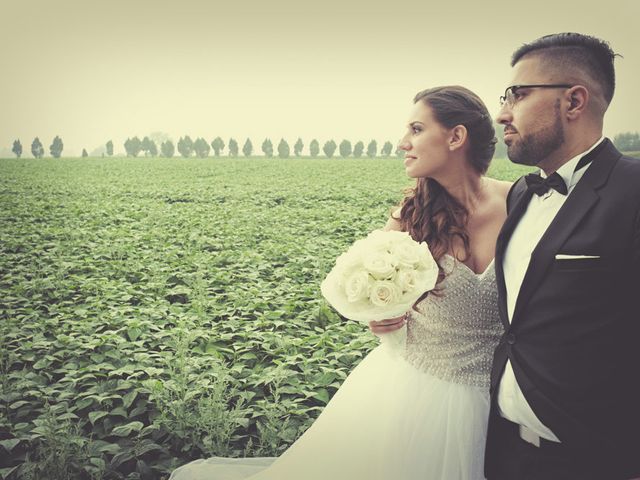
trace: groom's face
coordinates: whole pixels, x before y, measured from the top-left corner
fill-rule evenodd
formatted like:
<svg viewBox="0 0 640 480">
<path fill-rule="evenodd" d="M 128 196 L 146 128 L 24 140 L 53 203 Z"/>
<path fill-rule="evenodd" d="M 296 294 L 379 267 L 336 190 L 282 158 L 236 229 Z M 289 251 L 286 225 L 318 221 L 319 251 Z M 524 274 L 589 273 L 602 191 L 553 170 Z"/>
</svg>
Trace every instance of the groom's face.
<svg viewBox="0 0 640 480">
<path fill-rule="evenodd" d="M 561 89 L 534 88 L 517 88 L 509 101 L 504 104 L 497 118 L 498 122 L 504 126 L 504 141 L 507 146 L 507 153 L 510 160 L 515 163 L 527 165 L 536 165 L 544 161 L 564 143 L 565 138 L 560 105 Z M 544 85 L 562 83 L 554 74 L 543 69 L 538 58 L 529 56 L 522 59 L 514 66 L 513 77 L 510 85 Z"/>
</svg>

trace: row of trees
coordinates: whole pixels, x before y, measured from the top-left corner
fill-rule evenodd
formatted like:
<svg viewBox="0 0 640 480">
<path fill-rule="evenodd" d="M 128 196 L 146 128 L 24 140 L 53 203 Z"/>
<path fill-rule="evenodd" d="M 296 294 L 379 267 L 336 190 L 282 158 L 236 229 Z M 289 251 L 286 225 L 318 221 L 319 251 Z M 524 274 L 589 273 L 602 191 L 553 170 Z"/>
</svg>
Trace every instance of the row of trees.
<svg viewBox="0 0 640 480">
<path fill-rule="evenodd" d="M 614 143 L 618 149 L 624 152 L 636 152 L 640 151 L 640 133 L 636 132 L 627 132 L 617 135 L 614 139 Z"/>
<path fill-rule="evenodd" d="M 214 156 L 218 157 L 223 154 L 226 147 L 228 156 L 239 157 L 239 144 L 235 139 L 230 138 L 227 146 L 221 137 L 216 137 L 210 144 L 203 138 L 198 138 L 194 141 L 188 135 L 180 138 L 176 145 L 170 140 L 161 141 L 159 150 L 155 141 L 146 136 L 141 140 L 136 136 L 127 139 L 124 143 L 125 152 L 127 156 L 136 157 L 142 153 L 146 156 L 153 157 L 160 156 L 170 158 L 176 154 L 176 148 L 179 155 L 185 158 L 194 156 L 201 158 L 208 157 L 212 150 Z M 353 144 L 348 140 L 342 140 L 339 145 L 332 139 L 323 144 L 322 151 L 327 158 L 333 157 L 338 149 L 340 156 L 344 158 L 351 156 L 359 158 L 365 155 L 371 158 L 378 156 L 378 145 L 376 140 L 371 140 L 366 148 L 361 140 Z M 613 142 L 617 148 L 624 152 L 640 151 L 640 134 L 636 132 L 627 132 L 615 136 Z M 49 147 L 49 152 L 53 158 L 60 158 L 64 145 L 60 137 L 56 136 Z M 286 140 L 281 139 L 277 146 L 277 157 L 282 158 L 288 158 L 291 154 L 291 148 Z M 36 158 L 42 158 L 45 152 L 44 147 L 37 136 L 31 144 L 31 154 Z M 275 153 L 273 143 L 267 138 L 262 142 L 261 150 L 265 157 L 273 157 Z M 312 158 L 318 157 L 321 149 L 318 141 L 314 138 L 309 144 L 309 153 Z M 387 140 L 379 151 L 380 156 L 386 157 L 391 156 L 395 146 Z M 248 137 L 242 148 L 242 154 L 247 157 L 251 156 L 255 150 L 253 144 Z M 301 157 L 304 146 L 303 140 L 299 137 L 293 146 L 293 156 Z M 18 138 L 13 144 L 12 152 L 19 158 L 23 155 L 23 146 Z M 114 145 L 110 139 L 105 145 L 105 154 L 111 157 L 114 153 Z M 507 153 L 504 144 L 499 142 L 496 146 L 496 156 L 503 156 Z M 394 153 L 399 157 L 403 156 L 403 152 L 397 148 Z M 82 157 L 88 157 L 87 151 L 83 148 Z"/>
<path fill-rule="evenodd" d="M 49 148 L 50 153 L 52 157 L 57 158 L 61 156 L 64 146 L 62 141 L 59 136 L 56 136 Z M 38 137 L 35 137 L 31 145 L 31 152 L 34 158 L 42 158 L 44 155 L 44 147 Z M 13 142 L 12 152 L 19 158 L 22 156 L 23 148 L 19 138 Z"/>
<path fill-rule="evenodd" d="M 210 144 L 203 138 L 192 139 L 188 135 L 179 139 L 176 146 L 170 139 L 161 143 L 159 151 L 161 156 L 169 158 L 174 156 L 177 150 L 178 154 L 185 158 L 193 156 L 203 158 L 208 157 L 212 150 L 215 157 L 223 154 L 226 147 L 228 156 L 235 157 L 240 156 L 239 145 L 235 139 L 230 138 L 227 146 L 221 137 L 216 137 Z M 363 141 L 358 141 L 354 145 L 348 140 L 343 140 L 338 146 L 334 140 L 328 140 L 322 147 L 322 151 L 327 158 L 333 157 L 337 149 L 341 157 L 353 156 L 357 158 L 362 157 L 365 152 L 365 147 Z M 136 157 L 142 152 L 146 156 L 158 156 L 158 149 L 154 141 L 147 136 L 141 140 L 137 137 L 126 139 L 124 146 L 127 156 Z M 281 158 L 287 158 L 291 156 L 291 148 L 287 140 L 281 139 L 277 146 L 277 156 Z M 262 142 L 261 150 L 265 157 L 274 157 L 275 153 L 272 141 L 267 138 Z M 376 140 L 370 140 L 365 153 L 369 157 L 376 157 L 378 153 L 378 145 Z M 311 157 L 318 157 L 320 153 L 320 143 L 315 139 L 309 143 L 309 153 Z M 242 148 L 242 154 L 248 157 L 254 153 L 254 147 L 252 141 L 247 137 Z M 293 146 L 293 156 L 301 157 L 304 146 L 303 140 L 299 137 Z M 381 156 L 391 156 L 393 149 L 393 144 L 387 140 L 379 151 Z M 401 151 L 396 150 L 396 155 L 401 155 Z"/>
<path fill-rule="evenodd" d="M 124 143 L 125 152 L 127 156 L 136 157 L 142 153 L 146 156 L 153 157 L 160 156 L 170 158 L 176 154 L 176 148 L 179 155 L 185 158 L 193 156 L 203 158 L 208 157 L 213 150 L 214 156 L 221 156 L 226 148 L 228 156 L 236 157 L 240 155 L 238 142 L 231 137 L 227 146 L 221 137 L 216 137 L 210 144 L 203 138 L 198 138 L 194 141 L 188 135 L 180 138 L 176 145 L 170 140 L 162 141 L 159 150 L 155 141 L 146 136 L 141 140 L 137 136 L 127 139 Z M 342 140 L 339 145 L 333 140 L 328 140 L 322 147 L 322 151 L 327 158 L 333 157 L 337 149 L 341 157 L 347 157 L 352 156 L 360 159 L 365 153 L 365 147 L 363 141 L 358 141 L 354 145 L 348 140 Z M 64 146 L 60 137 L 56 135 L 49 149 L 52 157 L 57 158 L 61 156 Z M 281 139 L 277 147 L 277 155 L 281 158 L 287 158 L 291 156 L 291 148 L 286 140 Z M 37 136 L 31 144 L 31 153 L 36 158 L 42 158 L 44 154 L 44 147 Z M 261 150 L 265 157 L 273 157 L 275 153 L 273 143 L 267 138 L 262 143 Z M 378 154 L 378 145 L 376 140 L 372 140 L 367 144 L 366 156 L 375 158 Z M 318 157 L 320 153 L 320 143 L 315 139 L 309 143 L 309 153 L 311 157 Z M 253 143 L 247 138 L 242 148 L 242 154 L 247 157 L 251 156 L 254 151 Z M 303 140 L 299 137 L 293 146 L 293 155 L 301 157 L 304 146 Z M 386 141 L 380 150 L 380 155 L 386 157 L 391 155 L 394 147 L 390 141 Z M 12 151 L 19 159 L 22 155 L 23 149 L 21 142 L 18 138 L 14 141 Z M 105 145 L 105 152 L 107 156 L 112 156 L 115 152 L 113 143 L 110 139 Z M 402 156 L 402 151 L 396 149 L 396 155 Z M 82 156 L 87 157 L 87 150 L 83 149 Z"/>
<path fill-rule="evenodd" d="M 50 153 L 53 158 L 60 158 L 64 147 L 64 145 L 60 137 L 56 136 L 49 148 Z M 35 137 L 31 145 L 31 152 L 34 158 L 42 158 L 44 155 L 44 147 L 38 137 Z M 19 139 L 16 139 L 13 143 L 12 151 L 16 156 L 17 158 L 21 158 L 23 151 L 22 145 Z M 86 149 L 82 149 L 82 157 L 87 157 L 88 155 Z M 113 145 L 110 140 L 111 148 L 111 156 L 113 153 Z"/>
</svg>

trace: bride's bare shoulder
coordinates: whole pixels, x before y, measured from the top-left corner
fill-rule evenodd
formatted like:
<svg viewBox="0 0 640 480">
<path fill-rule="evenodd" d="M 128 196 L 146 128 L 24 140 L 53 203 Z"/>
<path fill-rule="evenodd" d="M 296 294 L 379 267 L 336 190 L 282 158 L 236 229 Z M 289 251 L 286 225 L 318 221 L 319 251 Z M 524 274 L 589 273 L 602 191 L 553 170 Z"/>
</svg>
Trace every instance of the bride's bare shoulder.
<svg viewBox="0 0 640 480">
<path fill-rule="evenodd" d="M 491 187 L 494 194 L 500 197 L 506 201 L 509 192 L 513 184 L 512 182 L 499 180 L 487 177 L 485 177 Z"/>
</svg>

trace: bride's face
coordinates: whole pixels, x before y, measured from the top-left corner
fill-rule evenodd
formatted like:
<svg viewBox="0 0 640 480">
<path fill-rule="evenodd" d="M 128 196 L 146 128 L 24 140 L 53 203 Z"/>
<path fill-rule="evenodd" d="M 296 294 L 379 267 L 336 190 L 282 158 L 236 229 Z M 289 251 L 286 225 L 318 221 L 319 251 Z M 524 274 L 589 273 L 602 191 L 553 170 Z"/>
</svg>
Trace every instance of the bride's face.
<svg viewBox="0 0 640 480">
<path fill-rule="evenodd" d="M 410 113 L 405 134 L 398 147 L 406 153 L 404 163 L 406 174 L 411 178 L 428 177 L 436 177 L 447 166 L 450 153 L 449 144 L 450 130 L 438 123 L 434 117 L 432 110 L 427 104 L 420 100 L 413 107 Z"/>
</svg>

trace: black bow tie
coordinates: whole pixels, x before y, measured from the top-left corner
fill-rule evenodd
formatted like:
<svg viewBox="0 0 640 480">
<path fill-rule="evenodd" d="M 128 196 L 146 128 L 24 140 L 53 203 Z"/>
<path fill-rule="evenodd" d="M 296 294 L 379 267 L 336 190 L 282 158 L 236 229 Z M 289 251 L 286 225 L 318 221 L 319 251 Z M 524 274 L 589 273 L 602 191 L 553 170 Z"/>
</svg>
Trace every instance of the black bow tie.
<svg viewBox="0 0 640 480">
<path fill-rule="evenodd" d="M 567 195 L 568 191 L 567 187 L 562 177 L 556 172 L 546 178 L 543 178 L 539 175 L 534 173 L 526 175 L 525 179 L 528 189 L 539 196 L 546 194 L 551 188 L 563 195 Z"/>
<path fill-rule="evenodd" d="M 525 181 L 529 190 L 538 195 L 541 196 L 545 194 L 552 188 L 562 195 L 567 195 L 568 189 L 562 177 L 556 172 L 545 179 L 538 175 L 533 173 L 525 176 Z M 608 144 L 609 140 L 605 139 L 590 152 L 581 158 L 574 171 L 575 173 L 593 161 L 605 147 Z"/>
</svg>

